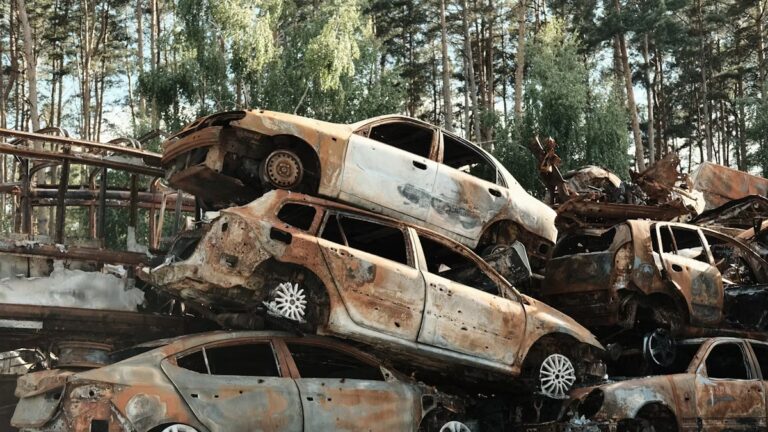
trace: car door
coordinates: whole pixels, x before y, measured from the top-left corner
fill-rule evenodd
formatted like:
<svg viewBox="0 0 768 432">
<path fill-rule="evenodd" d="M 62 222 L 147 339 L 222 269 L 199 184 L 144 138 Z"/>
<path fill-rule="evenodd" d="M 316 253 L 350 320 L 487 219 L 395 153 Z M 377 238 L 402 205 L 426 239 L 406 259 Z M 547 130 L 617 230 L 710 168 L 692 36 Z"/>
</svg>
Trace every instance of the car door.
<svg viewBox="0 0 768 432">
<path fill-rule="evenodd" d="M 409 341 L 415 341 L 421 324 L 424 301 L 424 281 L 414 263 L 413 254 L 402 228 L 344 213 L 328 212 L 318 237 L 318 242 L 349 316 L 358 325 Z"/>
<path fill-rule="evenodd" d="M 752 349 L 757 369 L 760 374 L 762 385 L 763 403 L 765 404 L 766 410 L 764 413 L 764 421 L 768 422 L 768 344 L 754 341 L 749 341 L 750 348 Z"/>
<path fill-rule="evenodd" d="M 526 316 L 524 307 L 518 300 L 503 297 L 503 285 L 489 268 L 479 259 L 463 248 L 449 247 L 436 238 L 411 230 L 418 237 L 420 250 L 420 265 L 426 284 L 426 300 L 423 323 L 418 338 L 419 342 L 473 356 L 489 361 L 512 366 L 524 336 Z"/>
<path fill-rule="evenodd" d="M 690 320 L 693 325 L 717 325 L 722 321 L 723 302 L 723 283 L 721 275 L 717 267 L 713 265 L 711 254 L 703 239 L 700 231 L 695 228 L 669 224 L 655 224 L 657 243 L 663 270 L 669 279 L 675 283 L 680 289 L 690 306 L 691 313 Z"/>
<path fill-rule="evenodd" d="M 721 341 L 712 345 L 703 361 L 698 368 L 695 383 L 695 396 L 698 421 L 702 430 L 715 431 L 743 431 L 766 430 L 765 412 L 766 408 L 763 387 L 753 366 L 745 346 L 741 341 Z"/>
<path fill-rule="evenodd" d="M 426 220 L 430 225 L 473 240 L 478 239 L 487 223 L 493 219 L 508 205 L 509 193 L 492 160 L 471 145 L 449 135 L 443 134 L 442 151 L 442 161 L 438 168 L 433 191 L 433 202 Z"/>
<path fill-rule="evenodd" d="M 210 344 L 163 360 L 161 367 L 200 422 L 212 431 L 302 431 L 303 422 L 300 395 L 293 380 L 278 361 L 270 340 L 245 340 L 218 344 Z"/>
<path fill-rule="evenodd" d="M 426 219 L 431 202 L 432 192 L 437 172 L 437 163 L 431 159 L 438 134 L 435 129 L 415 122 L 401 121 L 389 121 L 381 124 L 375 124 L 357 133 L 352 134 L 348 142 L 343 168 L 339 199 L 376 212 L 398 217 L 406 216 L 422 222 Z"/>
<path fill-rule="evenodd" d="M 286 345 L 295 364 L 298 375 L 295 380 L 301 396 L 305 431 L 413 431 L 420 416 L 419 409 L 420 397 L 413 387 L 391 376 L 387 378 L 379 366 L 349 351 L 325 344 L 296 340 L 286 340 Z"/>
</svg>

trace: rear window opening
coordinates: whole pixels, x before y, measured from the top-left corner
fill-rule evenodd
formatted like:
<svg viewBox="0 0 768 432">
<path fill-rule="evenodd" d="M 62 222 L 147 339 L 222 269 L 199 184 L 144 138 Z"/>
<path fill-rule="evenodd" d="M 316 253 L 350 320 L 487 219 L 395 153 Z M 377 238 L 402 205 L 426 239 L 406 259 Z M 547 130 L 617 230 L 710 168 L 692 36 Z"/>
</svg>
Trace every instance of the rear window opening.
<svg viewBox="0 0 768 432">
<path fill-rule="evenodd" d="M 311 227 L 317 210 L 314 207 L 302 204 L 294 203 L 285 203 L 277 214 L 278 219 L 292 226 L 301 230 L 308 231 Z"/>
<path fill-rule="evenodd" d="M 205 348 L 177 359 L 177 365 L 182 368 L 203 374 L 235 376 L 250 376 L 279 377 L 280 375 L 275 356 L 270 343 L 251 343 L 247 344 Z"/>
<path fill-rule="evenodd" d="M 444 147 L 443 164 L 491 183 L 502 184 L 498 180 L 496 168 L 484 155 L 473 148 L 448 135 L 444 135 Z"/>
<path fill-rule="evenodd" d="M 612 228 L 601 235 L 583 234 L 570 236 L 565 238 L 558 243 L 553 254 L 553 258 L 584 253 L 600 252 L 608 250 L 612 245 L 616 232 L 616 228 Z"/>
<path fill-rule="evenodd" d="M 410 265 L 404 234 L 400 229 L 363 220 L 332 214 L 326 220 L 321 237 L 330 241 L 403 264 Z"/>
</svg>

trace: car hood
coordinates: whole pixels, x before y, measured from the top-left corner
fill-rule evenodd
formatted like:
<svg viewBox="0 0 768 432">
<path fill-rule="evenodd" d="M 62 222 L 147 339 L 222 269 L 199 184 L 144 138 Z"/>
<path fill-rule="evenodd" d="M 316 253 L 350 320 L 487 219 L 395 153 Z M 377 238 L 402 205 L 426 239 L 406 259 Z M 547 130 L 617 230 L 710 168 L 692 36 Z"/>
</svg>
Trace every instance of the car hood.
<svg viewBox="0 0 768 432">
<path fill-rule="evenodd" d="M 573 319 L 565 314 L 540 301 L 527 296 L 523 296 L 524 301 L 528 315 L 533 321 L 531 325 L 540 327 L 539 331 L 546 334 L 551 333 L 560 333 L 567 334 L 582 342 L 604 351 L 604 347 L 591 332 Z"/>
</svg>

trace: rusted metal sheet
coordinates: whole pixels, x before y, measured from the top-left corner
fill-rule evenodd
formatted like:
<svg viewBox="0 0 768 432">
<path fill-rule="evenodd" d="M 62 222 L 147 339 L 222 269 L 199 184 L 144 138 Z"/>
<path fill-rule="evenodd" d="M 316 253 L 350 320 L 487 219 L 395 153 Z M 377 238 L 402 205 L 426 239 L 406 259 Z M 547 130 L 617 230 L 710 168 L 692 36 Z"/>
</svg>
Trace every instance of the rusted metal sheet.
<svg viewBox="0 0 768 432">
<path fill-rule="evenodd" d="M 704 193 L 707 210 L 724 205 L 730 201 L 744 198 L 751 195 L 767 196 L 768 192 L 768 180 L 742 171 L 709 162 L 704 162 L 691 173 L 693 188 Z"/>
<path fill-rule="evenodd" d="M 158 287 L 186 298 L 221 307 L 226 305 L 262 313 L 274 313 L 275 293 L 285 296 L 292 290 L 303 289 L 301 299 L 307 303 L 306 313 L 298 317 L 299 325 L 325 333 L 376 345 L 382 345 L 408 353 L 413 360 L 434 367 L 435 360 L 459 362 L 495 372 L 503 377 L 517 376 L 530 348 L 543 336 L 556 334 L 574 337 L 576 344 L 560 348 L 569 350 L 575 346 L 601 347 L 590 334 L 567 317 L 532 299 L 520 296 L 489 267 L 463 246 L 436 235 L 399 222 L 328 201 L 276 190 L 246 206 L 227 209 L 203 233 L 193 252 L 169 256 L 167 263 L 144 271 L 140 276 Z M 408 263 L 399 263 L 319 234 L 321 223 L 334 229 L 334 220 L 327 212 L 344 214 L 401 230 L 408 245 Z M 417 235 L 445 243 L 445 247 L 466 255 L 503 288 L 495 295 L 484 293 L 479 288 L 456 283 L 427 272 L 416 244 Z M 311 207 L 314 215 L 306 221 L 306 229 L 297 229 L 277 217 L 286 202 Z"/>
<path fill-rule="evenodd" d="M 556 221 L 559 230 L 571 232 L 586 228 L 606 228 L 630 219 L 671 220 L 691 214 L 696 215 L 703 210 L 703 199 L 698 191 L 692 191 L 690 180 L 678 171 L 679 157 L 674 153 L 670 153 L 640 173 L 629 172 L 632 182 L 625 182 L 609 170 L 594 166 L 588 166 L 563 174 L 559 170 L 560 160 L 555 153 L 556 143 L 550 138 L 542 142 L 536 137 L 530 142 L 529 147 L 539 163 L 539 174 L 547 189 L 547 200 L 559 214 Z"/>
</svg>

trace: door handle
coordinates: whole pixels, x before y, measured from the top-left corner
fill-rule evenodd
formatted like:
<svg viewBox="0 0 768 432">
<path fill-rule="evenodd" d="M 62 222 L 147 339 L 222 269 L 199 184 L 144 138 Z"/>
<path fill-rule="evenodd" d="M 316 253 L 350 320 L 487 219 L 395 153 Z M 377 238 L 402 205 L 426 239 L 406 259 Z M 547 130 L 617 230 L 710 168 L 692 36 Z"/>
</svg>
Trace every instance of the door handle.
<svg viewBox="0 0 768 432">
<path fill-rule="evenodd" d="M 488 190 L 490 194 L 496 197 L 501 197 L 501 192 L 498 190 L 493 188 L 489 188 Z"/>
<path fill-rule="evenodd" d="M 427 169 L 427 165 L 425 163 L 418 161 L 413 161 L 413 166 L 417 168 L 422 170 L 426 170 Z"/>
<path fill-rule="evenodd" d="M 677 264 L 672 264 L 672 270 L 676 272 L 681 272 L 683 270 L 681 266 Z"/>
</svg>

